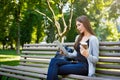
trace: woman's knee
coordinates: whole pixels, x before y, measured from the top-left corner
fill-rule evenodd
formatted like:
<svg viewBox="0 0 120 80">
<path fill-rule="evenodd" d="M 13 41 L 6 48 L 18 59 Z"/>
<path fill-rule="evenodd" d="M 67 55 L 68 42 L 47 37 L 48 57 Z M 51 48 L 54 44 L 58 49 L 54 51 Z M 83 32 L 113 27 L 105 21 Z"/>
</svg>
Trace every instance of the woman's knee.
<svg viewBox="0 0 120 80">
<path fill-rule="evenodd" d="M 60 60 L 56 58 L 52 58 L 50 62 L 56 64 L 54 63 L 59 63 Z"/>
<path fill-rule="evenodd" d="M 51 58 L 51 62 L 55 62 L 59 60 L 56 58 Z"/>
</svg>

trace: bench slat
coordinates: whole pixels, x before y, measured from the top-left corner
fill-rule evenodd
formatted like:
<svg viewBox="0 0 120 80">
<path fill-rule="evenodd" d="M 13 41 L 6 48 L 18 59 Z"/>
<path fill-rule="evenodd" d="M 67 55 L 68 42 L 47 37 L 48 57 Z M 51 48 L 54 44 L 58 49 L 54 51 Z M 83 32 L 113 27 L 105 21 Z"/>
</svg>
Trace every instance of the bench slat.
<svg viewBox="0 0 120 80">
<path fill-rule="evenodd" d="M 41 59 L 50 59 L 54 56 L 39 56 L 35 55 L 37 56 L 33 55 L 23 55 L 20 57 L 30 58 L 34 58 L 38 59 L 36 58 Z"/>
<path fill-rule="evenodd" d="M 120 46 L 120 41 L 116 42 L 101 42 L 99 43 L 101 47 L 102 46 L 116 46 L 116 45 Z"/>
<path fill-rule="evenodd" d="M 27 50 L 31 51 L 36 50 L 41 51 L 39 50 L 43 51 L 41 50 L 47 51 L 45 50 L 53 51 L 57 51 L 58 49 L 58 47 L 26 47 L 28 48 L 23 48 L 23 50 Z"/>
<path fill-rule="evenodd" d="M 106 69 L 104 70 L 96 70 L 96 73 L 105 74 L 103 75 L 107 74 L 108 76 L 108 74 L 112 76 L 113 74 L 113 76 L 116 75 L 116 76 L 120 76 L 120 70 L 115 71 L 117 70 Z"/>
<path fill-rule="evenodd" d="M 101 58 L 100 56 L 99 61 L 100 62 L 111 62 L 116 63 L 120 63 L 120 58 L 115 57 L 111 57 L 103 58 L 104 57 Z"/>
<path fill-rule="evenodd" d="M 47 68 L 38 68 L 34 67 L 22 66 L 11 66 L 3 65 L 0 67 L 4 68 L 8 69 L 6 68 L 11 69 L 19 70 L 31 72 L 39 73 L 42 74 L 40 73 L 46 74 L 47 72 Z"/>
<path fill-rule="evenodd" d="M 3 68 L 0 68 L 0 71 L 9 72 L 13 73 L 12 74 L 14 73 L 17 74 L 15 73 L 26 76 L 30 76 L 40 78 L 40 77 L 45 78 L 47 77 L 44 75 L 43 75 L 36 73 L 28 72 L 16 70 L 7 69 Z"/>
<path fill-rule="evenodd" d="M 109 79 L 100 77 L 91 77 L 79 75 L 69 74 L 71 75 L 66 76 L 74 79 L 78 79 L 89 80 L 111 80 L 113 79 Z"/>
<path fill-rule="evenodd" d="M 116 69 L 120 69 L 120 64 L 111 64 L 101 63 L 97 63 L 97 66 L 96 64 L 97 68 L 106 68 L 109 69 L 107 68 L 111 69 L 109 68 L 114 69 L 112 68 Z"/>
<path fill-rule="evenodd" d="M 100 46 L 100 50 L 103 51 L 120 51 L 120 47 L 108 47 Z"/>
<path fill-rule="evenodd" d="M 26 59 L 28 60 L 24 59 L 22 59 L 19 61 L 26 62 L 36 62 L 41 63 L 39 62 L 45 63 L 49 63 L 51 61 L 49 59 L 45 59 L 37 60 L 32 60 Z"/>
<path fill-rule="evenodd" d="M 24 44 L 24 47 L 33 47 L 31 46 L 35 47 L 48 46 L 58 46 L 56 44 L 52 43 L 49 43 L 45 44 Z M 64 45 L 73 46 L 74 44 L 74 42 L 69 42 L 71 43 L 62 43 L 62 45 Z"/>
<path fill-rule="evenodd" d="M 32 64 L 20 62 L 20 65 L 27 66 L 28 66 L 32 67 L 30 66 L 35 67 L 42 67 L 47 68 L 48 66 L 48 64 Z"/>
<path fill-rule="evenodd" d="M 120 53 L 104 53 L 106 52 L 102 53 L 102 51 L 99 55 L 99 56 L 103 56 L 114 57 L 120 57 Z"/>
<path fill-rule="evenodd" d="M 25 53 L 30 54 L 55 54 L 57 52 L 55 51 L 22 51 L 22 54 L 27 54 Z"/>
<path fill-rule="evenodd" d="M 0 74 L 5 76 L 12 77 L 19 79 L 28 80 L 39 80 L 39 79 L 27 77 L 28 76 L 23 76 L 19 75 L 11 74 L 3 72 L 0 72 Z"/>
<path fill-rule="evenodd" d="M 96 74 L 96 76 L 106 78 L 114 80 L 120 80 L 120 77 L 113 76 L 101 74 Z"/>
</svg>

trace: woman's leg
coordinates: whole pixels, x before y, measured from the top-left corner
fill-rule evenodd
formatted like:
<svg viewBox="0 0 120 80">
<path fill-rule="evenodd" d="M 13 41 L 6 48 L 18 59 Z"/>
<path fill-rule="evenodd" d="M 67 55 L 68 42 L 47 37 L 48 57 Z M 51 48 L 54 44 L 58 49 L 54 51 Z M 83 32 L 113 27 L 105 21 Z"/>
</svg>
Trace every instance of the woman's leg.
<svg viewBox="0 0 120 80">
<path fill-rule="evenodd" d="M 71 64 L 61 65 L 63 66 L 59 67 L 58 74 L 61 75 L 75 74 L 80 75 L 88 75 L 88 66 L 86 64 L 82 63 L 78 62 L 80 63 Z"/>
<path fill-rule="evenodd" d="M 63 59 L 53 58 L 52 57 L 50 64 L 49 65 L 47 77 L 47 80 L 58 80 L 58 76 L 57 73 L 58 75 L 58 70 L 61 65 L 70 64 L 70 62 Z"/>
</svg>

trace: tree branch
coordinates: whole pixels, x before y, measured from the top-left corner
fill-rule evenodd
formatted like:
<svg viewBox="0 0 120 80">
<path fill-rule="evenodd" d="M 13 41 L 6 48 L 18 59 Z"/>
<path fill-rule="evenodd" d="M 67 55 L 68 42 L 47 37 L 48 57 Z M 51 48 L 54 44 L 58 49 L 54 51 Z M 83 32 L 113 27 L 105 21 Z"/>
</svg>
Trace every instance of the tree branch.
<svg viewBox="0 0 120 80">
<path fill-rule="evenodd" d="M 53 22 L 53 20 L 44 13 L 41 12 L 37 10 L 35 10 L 36 12 L 44 16 L 46 16 L 47 19 L 51 22 Z"/>
<path fill-rule="evenodd" d="M 68 27 L 65 20 L 64 15 L 62 9 L 63 11 L 63 4 L 61 0 L 59 0 L 59 2 L 58 6 L 60 6 L 59 9 L 59 13 L 63 15 L 61 16 L 64 27 L 64 29 L 62 33 L 61 32 L 61 37 L 63 37 L 67 30 L 67 26 Z"/>
<path fill-rule="evenodd" d="M 47 3 L 49 8 L 53 15 L 53 16 L 55 20 L 55 15 L 54 11 L 51 6 L 50 3 L 50 2 L 51 1 L 47 0 Z"/>
<path fill-rule="evenodd" d="M 73 16 L 73 3 L 71 3 L 70 12 L 69 24 L 69 29 L 71 29 L 72 20 Z"/>
<path fill-rule="evenodd" d="M 65 27 L 63 32 L 62 35 L 63 37 L 71 28 L 72 21 L 73 13 L 73 3 L 71 1 L 70 10 L 70 16 L 69 21 L 69 25 L 67 27 L 66 23 L 64 23 L 65 22 L 64 18 L 64 14 L 63 17 L 63 19 L 62 17 L 63 21 L 64 25 Z"/>
<path fill-rule="evenodd" d="M 57 29 L 58 35 L 61 36 L 61 30 L 59 22 L 56 20 L 56 17 L 54 11 L 51 6 L 50 3 L 50 2 L 51 1 L 47 0 L 47 3 L 49 8 L 53 15 L 54 23 Z"/>
</svg>

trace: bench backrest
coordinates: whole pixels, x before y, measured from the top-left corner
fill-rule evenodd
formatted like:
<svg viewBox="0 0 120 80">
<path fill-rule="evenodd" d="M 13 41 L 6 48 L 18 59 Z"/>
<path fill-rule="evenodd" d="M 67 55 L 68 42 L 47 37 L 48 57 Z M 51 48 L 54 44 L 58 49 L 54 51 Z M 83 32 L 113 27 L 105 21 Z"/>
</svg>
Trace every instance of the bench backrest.
<svg viewBox="0 0 120 80">
<path fill-rule="evenodd" d="M 97 63 L 96 74 L 100 76 L 106 76 L 104 75 L 108 76 L 106 75 L 111 76 L 120 76 L 120 42 L 100 42 L 100 46 L 99 50 L 100 48 L 99 62 Z M 53 43 L 49 43 L 47 44 L 25 44 L 22 51 L 20 62 L 20 64 L 25 66 L 40 67 L 47 68 L 50 60 L 53 56 L 54 57 L 55 54 L 58 49 L 57 45 Z M 66 45 L 72 48 L 73 48 L 74 43 L 65 43 L 62 45 Z"/>
<path fill-rule="evenodd" d="M 100 42 L 100 46 L 99 50 L 100 48 L 99 58 L 99 62 L 97 63 L 97 67 L 96 72 L 97 74 L 101 74 L 102 76 L 102 73 L 104 77 L 104 75 L 115 76 L 120 76 L 120 42 Z"/>
</svg>

